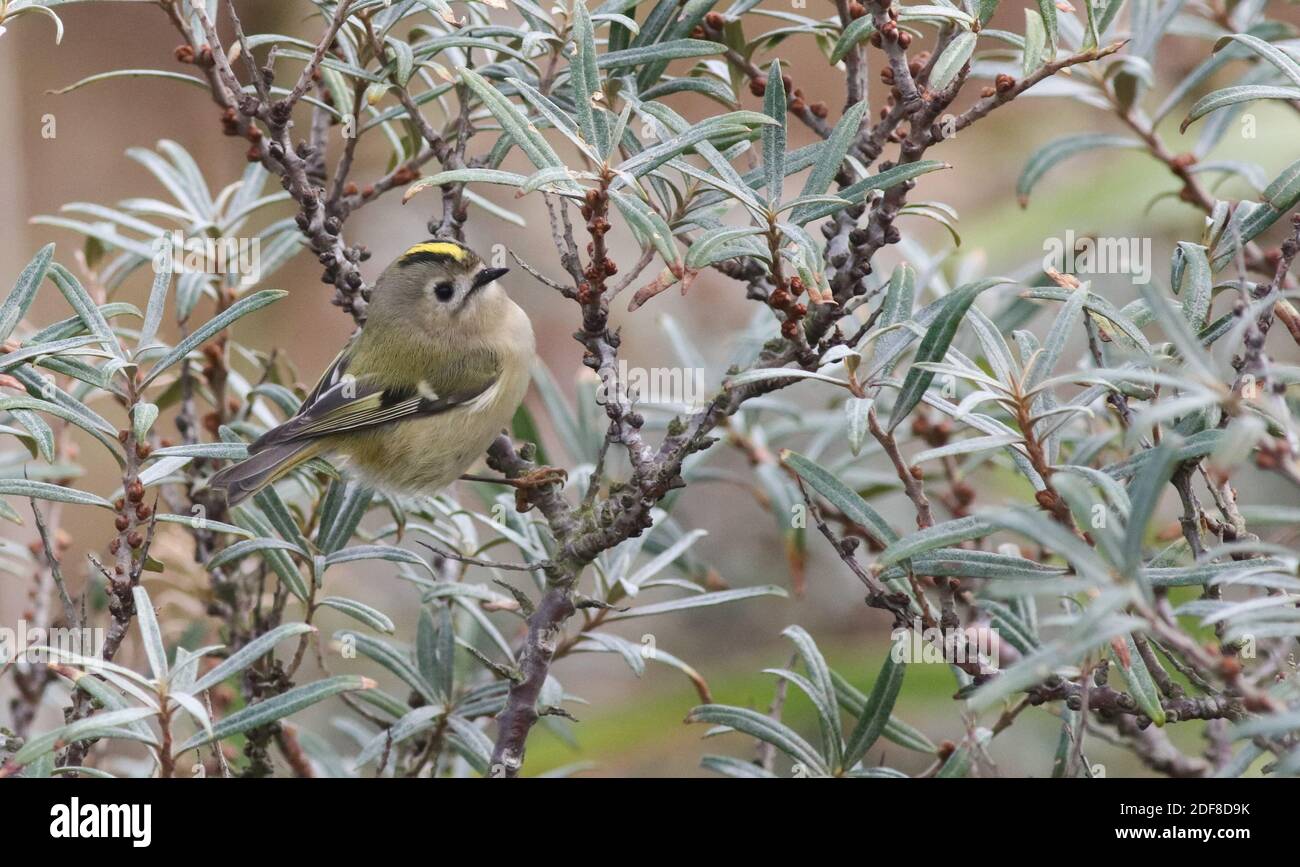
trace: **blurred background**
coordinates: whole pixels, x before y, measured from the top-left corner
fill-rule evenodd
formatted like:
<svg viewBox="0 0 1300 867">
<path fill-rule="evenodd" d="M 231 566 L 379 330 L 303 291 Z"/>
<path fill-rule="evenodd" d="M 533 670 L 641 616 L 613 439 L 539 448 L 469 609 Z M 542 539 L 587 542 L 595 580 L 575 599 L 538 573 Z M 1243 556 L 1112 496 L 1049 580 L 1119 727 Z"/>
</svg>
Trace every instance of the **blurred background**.
<svg viewBox="0 0 1300 867">
<path fill-rule="evenodd" d="M 39 16 L 23 17 L 0 36 L 0 117 L 0 289 L 5 290 L 41 244 L 57 241 L 56 258 L 70 267 L 83 240 L 73 232 L 28 223 L 72 200 L 108 204 L 133 196 L 163 196 L 154 178 L 123 152 L 171 138 L 194 155 L 214 190 L 239 179 L 247 144 L 220 135 L 219 113 L 205 92 L 183 83 L 150 79 L 107 81 L 63 96 L 48 93 L 89 75 L 114 68 L 180 69 L 172 54 L 179 37 L 152 3 L 63 6 L 66 36 L 56 47 L 52 23 Z M 1173 241 L 1199 238 L 1201 214 L 1172 198 L 1149 202 L 1177 186 L 1160 165 L 1138 152 L 1111 150 L 1073 160 L 1041 181 L 1027 209 L 1016 204 L 1015 183 L 1027 157 L 1040 145 L 1067 132 L 1124 131 L 1114 119 L 1066 100 L 1024 97 L 929 152 L 956 168 L 922 177 L 912 200 L 942 200 L 959 210 L 962 244 L 955 254 L 993 275 L 1042 260 L 1044 238 L 1091 234 L 1152 237 L 1155 280 L 1165 286 Z M 634 621 L 621 632 L 636 641 L 645 632 L 702 672 L 719 702 L 767 709 L 775 682 L 760 669 L 785 666 L 792 648 L 778 633 L 794 622 L 811 631 L 834 667 L 867 690 L 885 653 L 889 621 L 861 604 L 861 587 L 816 534 L 810 533 L 806 591 L 802 597 L 758 599 L 688 614 Z M 563 661 L 555 672 L 568 689 L 591 703 L 575 706 L 574 744 L 540 726 L 529 746 L 528 773 L 573 762 L 593 762 L 595 775 L 697 775 L 703 752 L 752 753 L 752 744 L 736 735 L 712 743 L 681 720 L 698 699 L 690 683 L 670 668 L 652 665 L 640 680 L 613 654 L 583 654 Z M 754 500 L 727 486 L 702 484 L 688 488 L 674 513 L 683 526 L 710 532 L 694 549 L 731 585 L 791 584 L 775 523 Z M 715 273 L 704 273 L 684 298 L 670 290 L 633 315 L 616 303 L 630 365 L 677 364 L 656 318 L 671 313 L 707 353 L 715 383 L 729 356 L 729 341 L 753 316 L 742 286 Z M 265 284 L 292 292 L 270 315 L 258 314 L 239 325 L 242 342 L 289 352 L 304 380 L 312 380 L 352 331 L 352 319 L 331 305 L 315 259 L 301 254 Z M 569 394 L 581 371 L 574 306 L 516 268 L 506 286 L 533 318 L 542 358 Z M 410 244 L 424 238 L 437 193 L 419 195 L 404 207 L 395 192 L 362 209 L 347 223 L 347 238 L 371 247 L 367 279 Z M 508 192 L 498 198 L 529 221 L 525 230 L 473 209 L 467 229 L 469 243 L 483 254 L 500 242 L 553 277 L 560 274 L 539 196 L 513 201 Z M 938 742 L 963 731 L 945 666 L 911 667 L 896 712 Z M 374 564 L 331 570 L 326 589 L 374 603 L 398 619 L 398 637 L 413 635 L 418 592 Z M 1270 178 L 1298 156 L 1296 117 L 1271 103 L 1256 103 L 1258 137 L 1247 139 L 1230 130 L 1221 148 L 1262 166 Z M 992 755 L 1003 773 L 1047 776 L 1059 726 L 1054 717 L 1038 710 L 1023 715 L 1011 733 L 994 741 Z M 777 49 L 786 69 L 809 100 L 826 101 L 836 121 L 843 103 L 842 79 L 810 41 L 795 39 Z M 238 2 L 247 32 L 275 31 L 315 39 L 321 27 L 304 2 Z M 112 534 L 109 519 L 93 509 L 67 509 L 62 522 L 74 541 L 65 561 L 74 592 L 85 578 L 86 552 L 102 552 Z M 203 618 L 201 575 L 153 576 L 150 592 L 183 625 L 186 616 Z M 1172 38 L 1163 43 L 1157 73 L 1162 84 L 1182 76 L 1208 53 L 1208 42 Z M 28 581 L 0 572 L 0 621 L 8 625 L 26 610 Z M 953 246 L 949 234 L 931 222 L 912 219 L 900 225 L 934 254 Z M 1107 763 L 1111 774 L 1140 772 L 1126 756 L 1093 740 L 1089 758 Z M 388 155 L 376 139 L 360 156 L 356 179 L 382 175 Z M 62 299 L 46 286 L 29 318 L 41 324 L 66 315 Z M 927 759 L 888 744 L 876 747 L 888 764 L 915 773 Z M 713 101 L 674 97 L 671 105 L 690 118 L 721 110 Z M 112 467 L 92 464 L 84 488 L 109 491 L 117 484 Z M 807 704 L 792 695 L 787 717 L 808 735 L 815 728 Z M 1122 304 L 1135 294 L 1127 278 L 1101 278 L 1107 294 Z M 1005 2 L 993 26 L 1022 30 L 1021 5 Z M 1173 150 L 1191 149 L 1198 129 L 1180 137 L 1176 120 L 1163 131 Z M 122 297 L 141 305 L 149 287 L 142 271 L 127 284 Z M 637 258 L 626 237 L 615 240 L 616 260 L 626 268 Z M 901 527 L 911 524 L 910 511 L 886 499 L 883 510 Z M 827 0 L 814 0 L 794 12 L 821 17 L 834 12 Z M 180 533 L 166 541 L 183 564 L 190 551 Z M 1180 724 L 1173 735 L 1195 748 L 1197 729 Z M 26 544 L 29 530 L 0 522 L 0 531 Z M 812 139 L 791 120 L 792 149 Z M 324 610 L 322 634 L 347 624 Z M 329 727 L 322 714 L 301 719 L 319 731 Z M 0 682 L 0 723 L 8 712 L 6 685 Z M 884 99 L 880 81 L 872 74 L 873 105 Z M 876 270 L 886 274 L 898 258 L 892 251 Z M 735 454 L 720 456 L 722 465 L 745 466 Z M 812 390 L 802 396 L 813 404 L 829 395 Z M 1247 192 L 1227 186 L 1219 195 L 1237 197 Z M 1158 85 L 1153 104 L 1168 90 Z"/>
</svg>

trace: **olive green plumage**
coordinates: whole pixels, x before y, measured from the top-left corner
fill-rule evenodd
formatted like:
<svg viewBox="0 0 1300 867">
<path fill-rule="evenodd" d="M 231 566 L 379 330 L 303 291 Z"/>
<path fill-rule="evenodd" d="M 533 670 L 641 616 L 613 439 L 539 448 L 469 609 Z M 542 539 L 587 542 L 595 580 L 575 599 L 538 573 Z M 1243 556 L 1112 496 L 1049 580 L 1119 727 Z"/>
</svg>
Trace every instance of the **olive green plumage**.
<svg viewBox="0 0 1300 867">
<path fill-rule="evenodd" d="M 471 250 L 453 242 L 430 241 L 411 247 L 382 273 L 374 287 L 366 325 L 336 357 L 295 416 L 249 445 L 249 458 L 217 472 L 210 481 L 234 505 L 316 455 L 327 454 L 344 459 L 344 468 L 379 488 L 400 493 L 432 493 L 459 477 L 485 450 L 495 436 L 508 425 L 527 388 L 535 349 L 530 321 L 496 281 L 506 270 L 487 268 Z"/>
</svg>

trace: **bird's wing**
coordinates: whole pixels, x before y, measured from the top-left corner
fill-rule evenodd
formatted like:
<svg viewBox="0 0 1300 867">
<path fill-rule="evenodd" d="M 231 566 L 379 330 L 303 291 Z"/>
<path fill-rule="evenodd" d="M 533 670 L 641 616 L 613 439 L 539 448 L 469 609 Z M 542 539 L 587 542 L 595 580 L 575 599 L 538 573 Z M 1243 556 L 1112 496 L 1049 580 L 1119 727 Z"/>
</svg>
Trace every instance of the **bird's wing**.
<svg viewBox="0 0 1300 867">
<path fill-rule="evenodd" d="M 335 357 L 327 367 L 314 387 L 304 400 L 299 410 L 300 413 L 318 399 L 326 390 L 340 382 L 346 373 L 351 357 L 352 351 L 356 345 L 358 339 L 355 335 Z"/>
<path fill-rule="evenodd" d="M 439 395 L 431 388 L 385 388 L 363 377 L 341 377 L 334 385 L 326 387 L 305 402 L 297 415 L 265 434 L 249 446 L 250 455 L 273 446 L 345 432 L 353 432 L 410 419 L 444 413 L 471 402 L 493 386 L 496 379 L 489 380 L 476 387 Z"/>
</svg>

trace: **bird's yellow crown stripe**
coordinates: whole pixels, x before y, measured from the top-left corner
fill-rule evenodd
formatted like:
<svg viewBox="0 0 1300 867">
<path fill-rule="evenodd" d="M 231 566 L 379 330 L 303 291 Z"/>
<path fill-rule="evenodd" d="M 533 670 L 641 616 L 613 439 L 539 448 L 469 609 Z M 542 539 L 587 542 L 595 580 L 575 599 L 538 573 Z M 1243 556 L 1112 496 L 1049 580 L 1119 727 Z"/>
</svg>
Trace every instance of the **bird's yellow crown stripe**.
<svg viewBox="0 0 1300 867">
<path fill-rule="evenodd" d="M 458 261 L 463 261 L 467 252 L 457 244 L 446 242 L 426 242 L 412 246 L 402 254 L 402 258 L 422 253 L 448 256 Z"/>
</svg>

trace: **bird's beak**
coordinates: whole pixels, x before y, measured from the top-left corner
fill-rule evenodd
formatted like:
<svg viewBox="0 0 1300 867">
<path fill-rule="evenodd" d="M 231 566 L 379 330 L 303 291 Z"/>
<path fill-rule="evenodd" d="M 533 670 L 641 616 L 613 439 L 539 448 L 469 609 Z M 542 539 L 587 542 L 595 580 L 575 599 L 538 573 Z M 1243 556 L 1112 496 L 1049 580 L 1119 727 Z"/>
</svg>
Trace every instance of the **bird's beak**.
<svg viewBox="0 0 1300 867">
<path fill-rule="evenodd" d="M 477 289 L 487 285 L 506 274 L 511 269 L 505 268 L 489 268 L 482 270 L 475 275 L 471 285 L 471 289 Z"/>
</svg>

